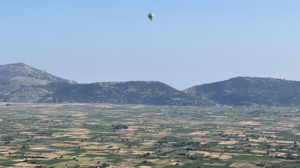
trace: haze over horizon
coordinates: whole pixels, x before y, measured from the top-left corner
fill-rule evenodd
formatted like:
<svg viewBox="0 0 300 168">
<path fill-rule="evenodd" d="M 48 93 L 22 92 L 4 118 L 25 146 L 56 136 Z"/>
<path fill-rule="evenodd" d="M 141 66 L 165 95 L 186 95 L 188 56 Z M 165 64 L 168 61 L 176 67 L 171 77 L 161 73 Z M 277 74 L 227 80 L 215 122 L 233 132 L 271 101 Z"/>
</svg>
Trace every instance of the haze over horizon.
<svg viewBox="0 0 300 168">
<path fill-rule="evenodd" d="M 300 80 L 298 63 L 300 59 L 299 45 L 300 39 L 300 14 L 299 10 L 300 0 L 286 0 L 244 1 L 234 0 L 228 1 L 206 0 L 175 0 L 171 1 L 147 0 L 142 1 L 134 0 L 123 1 L 119 0 L 111 1 L 107 0 L 99 1 L 95 0 L 85 1 L 74 0 L 70 1 L 45 1 L 31 0 L 29 1 L 0 1 L 0 45 L 1 65 L 22 62 L 28 65 L 48 72 L 56 76 L 82 83 L 117 81 L 146 80 L 160 81 L 180 90 L 196 85 L 224 80 L 239 76 L 267 77 L 280 78 L 290 80 Z M 156 15 L 151 23 L 146 15 L 151 12 Z"/>
</svg>

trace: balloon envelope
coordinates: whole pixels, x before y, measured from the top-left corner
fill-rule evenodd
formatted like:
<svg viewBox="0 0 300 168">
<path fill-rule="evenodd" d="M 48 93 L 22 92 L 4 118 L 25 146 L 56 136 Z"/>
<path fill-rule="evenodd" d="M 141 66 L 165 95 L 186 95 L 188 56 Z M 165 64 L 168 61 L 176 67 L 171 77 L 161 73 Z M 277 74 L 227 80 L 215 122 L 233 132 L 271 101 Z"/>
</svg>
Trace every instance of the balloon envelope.
<svg viewBox="0 0 300 168">
<path fill-rule="evenodd" d="M 148 16 L 148 17 L 152 22 L 152 18 L 153 19 L 155 15 L 153 13 L 149 13 Z"/>
</svg>

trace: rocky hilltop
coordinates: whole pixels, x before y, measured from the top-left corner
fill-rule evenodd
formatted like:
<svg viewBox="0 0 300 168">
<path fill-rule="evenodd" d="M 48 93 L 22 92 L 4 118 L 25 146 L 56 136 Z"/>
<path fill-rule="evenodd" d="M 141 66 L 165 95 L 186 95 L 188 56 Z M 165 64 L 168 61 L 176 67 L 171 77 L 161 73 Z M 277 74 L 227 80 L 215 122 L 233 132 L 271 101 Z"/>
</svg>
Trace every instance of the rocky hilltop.
<svg viewBox="0 0 300 168">
<path fill-rule="evenodd" d="M 18 82 L 20 83 L 25 82 L 25 85 L 30 85 L 30 81 L 34 81 L 33 84 L 44 84 L 52 82 L 64 82 L 73 84 L 77 83 L 74 81 L 68 80 L 57 77 L 46 72 L 41 70 L 36 69 L 27 65 L 23 63 L 15 63 L 17 64 L 12 64 L 0 65 L 0 81 L 10 81 L 11 83 Z M 37 81 L 43 81 L 42 83 L 38 83 Z"/>
<path fill-rule="evenodd" d="M 44 71 L 39 70 L 29 66 L 23 63 L 18 63 L 14 64 L 0 65 L 0 102 L 18 102 L 27 103 L 36 102 L 45 96 L 45 95 L 50 93 L 46 86 L 52 82 L 62 82 L 72 84 L 76 84 L 76 82 L 69 80 L 63 79 L 52 75 Z"/>
</svg>

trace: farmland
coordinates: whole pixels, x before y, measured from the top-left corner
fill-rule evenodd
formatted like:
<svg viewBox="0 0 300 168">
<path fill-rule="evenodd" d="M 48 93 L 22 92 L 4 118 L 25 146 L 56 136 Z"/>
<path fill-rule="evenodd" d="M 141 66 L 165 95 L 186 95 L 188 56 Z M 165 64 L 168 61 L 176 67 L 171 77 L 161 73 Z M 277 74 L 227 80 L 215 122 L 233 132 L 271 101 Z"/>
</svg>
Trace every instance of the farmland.
<svg viewBox="0 0 300 168">
<path fill-rule="evenodd" d="M 0 107 L 0 167 L 55 167 L 59 168 L 72 167 L 112 167 L 116 168 L 129 167 L 149 167 L 164 168 L 189 167 L 193 168 L 236 167 L 300 167 L 299 145 L 300 131 L 300 112 L 298 107 L 264 107 L 198 106 L 157 106 L 135 105 L 91 104 L 3 104 Z"/>
</svg>

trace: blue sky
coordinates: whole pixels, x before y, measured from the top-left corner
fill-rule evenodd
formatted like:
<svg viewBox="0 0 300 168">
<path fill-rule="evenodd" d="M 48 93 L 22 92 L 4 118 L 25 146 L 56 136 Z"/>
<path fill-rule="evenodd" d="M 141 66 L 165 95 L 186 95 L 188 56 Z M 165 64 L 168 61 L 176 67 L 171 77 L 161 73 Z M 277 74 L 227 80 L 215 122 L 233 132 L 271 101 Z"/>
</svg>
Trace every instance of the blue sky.
<svg viewBox="0 0 300 168">
<path fill-rule="evenodd" d="M 299 80 L 300 45 L 300 0 L 294 0 L 138 0 L 42 0 L 17 0 L 13 1 L 5 0 L 0 0 L 0 64 L 23 62 L 38 69 L 44 70 L 54 75 L 84 83 L 115 81 L 148 80 L 160 81 L 181 90 L 195 85 L 223 80 L 238 76 L 269 77 Z M 151 12 L 156 15 L 152 23 L 146 16 Z"/>
</svg>

